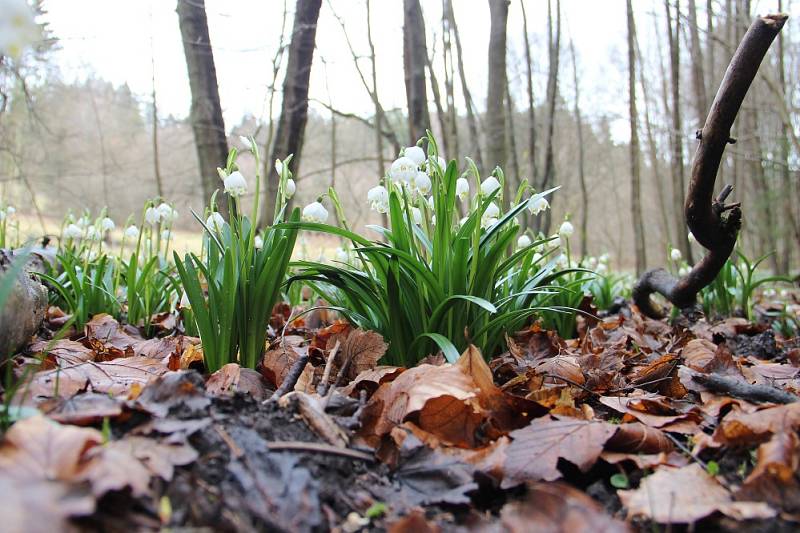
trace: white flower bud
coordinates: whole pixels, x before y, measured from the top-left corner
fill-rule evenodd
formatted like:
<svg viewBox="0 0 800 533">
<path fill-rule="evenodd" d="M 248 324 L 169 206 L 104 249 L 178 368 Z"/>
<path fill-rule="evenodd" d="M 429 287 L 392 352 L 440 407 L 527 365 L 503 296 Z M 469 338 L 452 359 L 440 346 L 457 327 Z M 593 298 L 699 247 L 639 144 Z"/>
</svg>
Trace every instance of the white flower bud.
<svg viewBox="0 0 800 533">
<path fill-rule="evenodd" d="M 161 218 L 161 214 L 157 208 L 151 206 L 146 209 L 145 214 L 145 219 L 148 224 L 152 225 L 156 225 L 160 222 Z"/>
<path fill-rule="evenodd" d="M 285 185 L 285 194 L 287 198 L 292 198 L 294 195 L 296 191 L 296 185 L 295 181 L 291 178 L 288 178 Z"/>
<path fill-rule="evenodd" d="M 574 233 L 574 227 L 569 221 L 565 220 L 561 225 L 559 229 L 559 236 L 563 238 L 567 238 L 571 237 Z"/>
<path fill-rule="evenodd" d="M 86 235 L 87 240 L 99 241 L 102 237 L 100 232 L 97 227 L 92 225 L 87 228 Z"/>
<path fill-rule="evenodd" d="M 675 248 L 672 248 L 670 252 L 670 257 L 673 261 L 677 262 L 681 260 L 682 259 L 682 255 L 679 249 Z"/>
<path fill-rule="evenodd" d="M 81 228 L 77 224 L 71 223 L 64 230 L 63 234 L 64 238 L 69 239 L 78 239 L 82 237 L 83 232 Z"/>
<path fill-rule="evenodd" d="M 517 247 L 520 248 L 526 248 L 528 247 L 533 243 L 528 235 L 522 234 L 517 240 Z"/>
<path fill-rule="evenodd" d="M 138 239 L 139 233 L 139 229 L 138 227 L 134 225 L 130 225 L 125 229 L 124 233 L 124 237 L 127 239 Z"/>
<path fill-rule="evenodd" d="M 379 185 L 370 189 L 367 194 L 367 199 L 371 208 L 379 213 L 385 213 L 388 211 L 389 195 L 387 189 L 384 187 Z"/>
<path fill-rule="evenodd" d="M 274 165 L 274 167 L 276 171 L 279 176 L 282 175 L 283 169 L 283 163 L 280 159 L 276 159 Z"/>
<path fill-rule="evenodd" d="M 247 183 L 243 175 L 238 171 L 234 171 L 224 179 L 224 189 L 226 193 L 233 197 L 241 196 L 247 192 Z"/>
<path fill-rule="evenodd" d="M 107 232 L 114 229 L 115 228 L 115 224 L 112 219 L 108 217 L 105 217 L 101 220 L 100 225 L 101 229 L 103 232 Z"/>
<path fill-rule="evenodd" d="M 416 207 L 412 207 L 412 218 L 413 222 L 417 225 L 421 225 L 423 220 L 422 213 L 420 209 Z"/>
<path fill-rule="evenodd" d="M 254 247 L 257 249 L 262 249 L 264 244 L 263 239 L 260 235 L 256 235 L 254 238 Z"/>
</svg>

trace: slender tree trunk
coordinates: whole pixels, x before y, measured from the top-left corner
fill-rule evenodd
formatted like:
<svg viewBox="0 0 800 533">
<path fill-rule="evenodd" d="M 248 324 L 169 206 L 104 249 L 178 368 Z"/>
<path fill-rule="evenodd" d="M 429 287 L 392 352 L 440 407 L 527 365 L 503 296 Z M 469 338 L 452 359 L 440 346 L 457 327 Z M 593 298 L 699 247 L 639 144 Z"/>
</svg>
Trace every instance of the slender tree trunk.
<svg viewBox="0 0 800 533">
<path fill-rule="evenodd" d="M 431 56 L 426 56 L 426 65 L 429 77 L 431 89 L 437 116 L 437 120 L 441 132 L 440 137 L 445 155 L 451 153 L 450 146 L 450 140 L 449 136 L 447 115 L 442 104 L 441 96 L 438 83 L 433 66 L 433 62 Z"/>
<path fill-rule="evenodd" d="M 271 82 L 268 88 L 269 94 L 267 105 L 268 120 L 267 121 L 267 132 L 263 147 L 263 154 L 271 154 L 275 130 L 275 124 L 273 107 L 278 77 L 286 48 L 284 42 L 286 31 L 288 16 L 287 0 L 283 0 L 283 10 L 281 26 L 281 30 L 278 47 L 272 59 L 272 63 Z M 270 189 L 269 185 L 275 162 L 265 157 L 263 163 L 263 169 L 262 174 L 263 192 L 262 205 L 268 205 L 270 200 L 268 200 Z M 270 221 L 265 208 L 261 214 L 261 221 L 262 225 L 267 225 Z M 274 198 L 270 201 L 274 202 Z"/>
<path fill-rule="evenodd" d="M 89 94 L 98 135 L 98 143 L 100 150 L 103 201 L 106 207 L 110 207 L 110 200 L 108 188 L 108 178 L 107 157 L 104 134 L 94 93 L 93 87 L 89 84 L 88 89 Z"/>
<path fill-rule="evenodd" d="M 408 111 L 409 144 L 413 145 L 426 135 L 426 130 L 430 128 L 430 119 L 427 104 L 425 69 L 427 61 L 427 53 L 424 21 L 421 8 L 418 0 L 404 0 L 404 23 L 403 30 L 405 83 Z"/>
<path fill-rule="evenodd" d="M 157 96 L 155 80 L 155 56 L 153 46 L 152 32 L 150 41 L 151 49 L 151 69 L 152 75 L 151 79 L 152 93 L 152 142 L 153 158 L 154 176 L 157 188 L 158 197 L 164 197 L 163 183 L 160 168 L 158 137 L 158 113 Z"/>
<path fill-rule="evenodd" d="M 783 252 L 781 256 L 780 273 L 789 274 L 793 248 L 800 248 L 800 227 L 795 211 L 796 207 L 793 203 L 793 188 L 790 170 L 790 144 L 788 127 L 786 121 L 782 120 L 781 125 L 780 154 L 780 170 L 783 205 L 783 226 L 782 230 L 783 246 Z M 784 39 L 784 31 L 778 35 L 778 63 L 780 96 L 782 100 L 781 104 L 785 106 L 786 98 L 786 77 Z M 778 0 L 778 12 L 783 12 L 783 1 Z"/>
<path fill-rule="evenodd" d="M 583 133 L 583 126 L 580 105 L 580 88 L 574 43 L 571 38 L 569 45 L 572 63 L 573 72 L 574 96 L 574 112 L 576 125 L 578 158 L 578 174 L 581 193 L 580 238 L 581 256 L 585 258 L 588 254 L 588 217 L 589 207 L 587 186 L 585 176 L 585 153 Z"/>
<path fill-rule="evenodd" d="M 497 165 L 504 166 L 506 158 L 506 146 L 505 113 L 503 107 L 507 77 L 506 66 L 506 29 L 508 14 L 508 0 L 489 0 L 490 14 L 490 36 L 488 54 L 488 85 L 486 114 L 487 138 L 487 146 L 486 155 L 487 171 Z M 507 205 L 510 194 L 510 182 L 506 179 L 503 203 Z"/>
<path fill-rule="evenodd" d="M 552 14 L 551 0 L 548 0 L 548 36 L 549 58 L 547 92 L 547 125 L 544 170 L 542 180 L 537 189 L 544 190 L 555 183 L 555 168 L 553 138 L 554 134 L 556 103 L 557 98 L 560 50 L 560 29 L 561 23 L 560 0 L 556 0 L 556 11 L 555 18 Z M 545 235 L 549 233 L 552 217 L 551 210 L 547 210 L 543 217 L 536 218 L 535 231 L 543 231 Z"/>
<path fill-rule="evenodd" d="M 470 141 L 470 157 L 472 157 L 480 171 L 483 171 L 483 160 L 481 152 L 479 130 L 474 109 L 474 103 L 467 83 L 463 60 L 462 48 L 451 0 L 446 0 L 447 15 L 453 35 L 456 46 L 456 54 L 460 80 L 463 96 L 465 102 L 466 116 L 468 126 Z"/>
<path fill-rule="evenodd" d="M 307 120 L 309 81 L 313 58 L 318 17 L 321 6 L 321 0 L 297 0 L 291 41 L 289 47 L 286 73 L 284 78 L 282 107 L 271 155 L 270 161 L 278 159 L 284 160 L 293 153 L 290 169 L 295 176 L 299 174 L 305 128 Z M 278 191 L 279 177 L 274 173 L 274 179 L 268 180 L 268 193 L 262 217 L 262 223 L 267 224 L 273 219 L 275 210 L 275 200 Z"/>
<path fill-rule="evenodd" d="M 510 171 L 505 174 L 507 186 L 509 191 L 507 204 L 511 203 L 521 183 L 520 174 L 520 169 L 515 138 L 515 125 L 514 120 L 515 108 L 510 91 L 510 86 L 507 82 L 505 86 L 505 111 L 507 119 L 506 122 L 506 137 L 508 141 L 508 158 Z"/>
<path fill-rule="evenodd" d="M 370 52 L 371 76 L 372 90 L 369 91 L 372 98 L 375 112 L 375 145 L 377 161 L 377 172 L 376 176 L 382 176 L 386 173 L 385 162 L 383 156 L 382 121 L 383 115 L 383 111 L 378 99 L 377 90 L 377 65 L 375 49 L 371 29 L 371 0 L 366 0 L 367 18 L 367 35 Z M 383 227 L 389 227 L 388 222 L 388 215 L 384 212 L 381 216 Z"/>
<path fill-rule="evenodd" d="M 525 1 L 521 0 L 520 5 L 522 10 L 523 20 L 523 31 L 526 66 L 527 98 L 528 98 L 528 147 L 527 151 L 528 167 L 528 172 L 530 176 L 530 182 L 532 186 L 537 186 L 539 183 L 536 161 L 537 156 L 536 149 L 536 127 L 532 69 L 532 62 L 525 5 Z"/>
<path fill-rule="evenodd" d="M 683 130 L 680 107 L 680 14 L 679 7 L 676 3 L 675 9 L 674 28 L 672 13 L 669 0 L 665 0 L 665 5 L 670 58 L 672 109 L 672 153 L 673 203 L 675 207 L 676 241 L 675 245 L 689 262 L 692 263 L 692 253 L 688 240 L 688 234 L 681 207 L 684 205 L 685 195 L 684 163 L 683 156 Z"/>
<path fill-rule="evenodd" d="M 647 83 L 645 78 L 641 51 L 635 35 L 636 54 L 639 59 L 637 67 L 639 76 L 639 83 L 641 88 L 644 105 L 644 113 L 645 127 L 647 138 L 648 154 L 658 201 L 660 228 L 664 241 L 663 244 L 665 246 L 672 241 L 670 237 L 670 221 L 669 212 L 666 204 L 667 198 L 662 177 L 660 161 L 658 151 L 658 147 L 650 114 L 650 108 L 651 102 Z"/>
<path fill-rule="evenodd" d="M 706 0 L 706 46 L 707 52 L 706 56 L 707 60 L 706 75 L 706 96 L 710 95 L 714 93 L 714 89 L 716 85 L 716 65 L 714 31 L 714 13 L 712 0 Z"/>
<path fill-rule="evenodd" d="M 190 116 L 197 150 L 203 197 L 203 202 L 208 202 L 221 183 L 216 169 L 225 165 L 228 153 L 228 148 L 218 89 L 217 79 L 212 48 L 209 36 L 204 0 L 179 0 L 177 6 L 180 28 L 183 42 L 192 97 Z M 227 212 L 226 205 L 222 198 L 218 198 L 220 211 Z"/>
<path fill-rule="evenodd" d="M 633 11 L 631 0 L 627 0 L 628 55 L 628 77 L 630 137 L 630 144 L 631 199 L 636 262 L 636 273 L 638 277 L 646 270 L 646 249 L 642 211 L 641 198 L 640 167 L 640 152 L 638 130 L 638 115 L 636 103 L 636 68 L 635 39 L 636 31 Z"/>
<path fill-rule="evenodd" d="M 447 13 L 448 11 L 447 4 L 450 0 L 443 0 L 442 23 L 442 31 L 445 95 L 447 122 L 448 129 L 445 134 L 448 139 L 449 152 L 445 154 L 445 158 L 452 158 L 459 159 L 460 154 L 459 149 L 457 121 L 458 116 L 455 106 L 454 86 L 455 70 L 452 46 L 452 31 Z"/>
<path fill-rule="evenodd" d="M 699 31 L 696 2 L 695 0 L 689 0 L 688 7 L 689 28 L 691 48 L 690 49 L 692 80 L 695 104 L 697 129 L 703 125 L 708 109 L 708 105 L 705 81 L 703 52 L 700 44 Z"/>
</svg>

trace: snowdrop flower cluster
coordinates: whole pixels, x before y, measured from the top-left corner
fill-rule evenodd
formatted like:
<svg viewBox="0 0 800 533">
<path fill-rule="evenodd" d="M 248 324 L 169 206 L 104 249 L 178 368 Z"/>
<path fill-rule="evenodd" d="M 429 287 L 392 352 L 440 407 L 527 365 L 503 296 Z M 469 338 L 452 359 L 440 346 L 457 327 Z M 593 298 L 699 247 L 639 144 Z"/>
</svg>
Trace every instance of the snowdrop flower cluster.
<svg viewBox="0 0 800 533">
<path fill-rule="evenodd" d="M 318 223 L 324 223 L 327 221 L 329 214 L 327 210 L 319 200 L 314 202 L 313 202 L 305 207 L 302 212 L 302 218 L 306 221 Z"/>
<path fill-rule="evenodd" d="M 235 198 L 244 195 L 247 191 L 247 183 L 243 175 L 239 171 L 235 171 L 223 179 L 225 193 L 226 193 Z"/>
<path fill-rule="evenodd" d="M 92 241 L 97 241 L 101 240 L 102 236 L 101 232 L 96 226 L 92 225 L 87 228 L 86 233 L 86 239 Z"/>
<path fill-rule="evenodd" d="M 174 209 L 171 205 L 165 202 L 161 202 L 158 206 L 151 206 L 146 209 L 144 217 L 147 223 L 152 226 L 156 226 L 160 223 L 170 224 L 178 218 L 178 211 Z"/>
<path fill-rule="evenodd" d="M 17 60 L 25 49 L 41 38 L 41 31 L 35 20 L 35 15 L 31 7 L 26 0 L 0 0 L 0 56 L 8 56 Z"/>
<path fill-rule="evenodd" d="M 392 163 L 388 174 L 390 179 L 394 182 L 400 185 L 410 185 L 418 172 L 418 165 L 410 158 L 405 156 L 401 156 Z"/>
</svg>

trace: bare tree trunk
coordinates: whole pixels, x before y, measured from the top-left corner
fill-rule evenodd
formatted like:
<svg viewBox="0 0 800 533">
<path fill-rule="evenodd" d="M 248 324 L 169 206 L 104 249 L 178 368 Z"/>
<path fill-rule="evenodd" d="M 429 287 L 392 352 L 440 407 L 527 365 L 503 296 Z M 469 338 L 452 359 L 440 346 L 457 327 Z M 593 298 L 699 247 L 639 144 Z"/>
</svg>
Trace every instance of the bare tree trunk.
<svg viewBox="0 0 800 533">
<path fill-rule="evenodd" d="M 280 34 L 278 47 L 272 59 L 272 64 L 271 81 L 268 88 L 269 92 L 269 97 L 267 103 L 267 111 L 268 115 L 267 124 L 267 132 L 263 147 L 263 154 L 271 154 L 275 130 L 273 105 L 275 96 L 278 77 L 286 48 L 284 42 L 288 16 L 287 0 L 284 0 Z M 266 205 L 269 201 L 269 185 L 275 162 L 265 157 L 263 163 L 262 179 L 263 181 L 263 192 L 262 205 Z M 265 225 L 270 222 L 269 217 L 266 213 L 266 210 L 262 210 L 260 224 Z"/>
<path fill-rule="evenodd" d="M 284 80 L 281 114 L 276 132 L 270 160 L 285 159 L 293 153 L 290 168 L 293 174 L 298 176 L 300 166 L 305 128 L 307 120 L 309 81 L 314 52 L 317 23 L 322 0 L 297 0 L 291 41 L 289 47 L 286 72 Z M 272 221 L 276 207 L 275 202 L 279 184 L 279 177 L 275 174 L 275 178 L 268 181 L 268 192 L 261 222 L 265 225 Z"/>
<path fill-rule="evenodd" d="M 445 157 L 458 159 L 460 155 L 459 148 L 457 121 L 458 115 L 455 107 L 454 86 L 455 70 L 452 46 L 452 31 L 447 13 L 447 4 L 450 0 L 443 0 L 442 23 L 442 32 L 445 94 L 447 121 L 448 129 L 445 134 L 448 139 L 447 143 L 451 150 L 445 154 Z"/>
<path fill-rule="evenodd" d="M 447 15 L 456 45 L 456 53 L 460 80 L 466 111 L 466 115 L 470 139 L 470 155 L 474 160 L 479 170 L 483 171 L 483 161 L 481 153 L 479 130 L 474 109 L 474 103 L 467 83 L 463 60 L 462 48 L 451 0 L 446 0 L 446 5 Z"/>
<path fill-rule="evenodd" d="M 152 94 L 152 142 L 153 156 L 154 176 L 157 188 L 158 196 L 164 198 L 163 184 L 160 169 L 158 138 L 158 115 L 157 96 L 155 80 L 155 55 L 153 45 L 152 32 L 150 36 L 151 54 L 151 70 L 152 74 L 151 78 Z"/>
<path fill-rule="evenodd" d="M 642 211 L 641 198 L 640 167 L 640 152 L 638 132 L 638 115 L 636 103 L 636 68 L 635 39 L 636 31 L 633 11 L 631 0 L 627 0 L 628 55 L 628 77 L 630 137 L 630 144 L 631 200 L 636 262 L 636 273 L 638 277 L 646 268 L 646 249 Z"/>
<path fill-rule="evenodd" d="M 541 181 L 537 188 L 543 190 L 553 185 L 555 181 L 555 171 L 553 137 L 554 131 L 559 69 L 561 24 L 560 0 L 556 0 L 556 16 L 552 16 L 551 0 L 548 0 L 548 38 L 549 58 L 547 92 L 547 125 L 544 173 Z M 535 232 L 543 231 L 547 235 L 550 229 L 552 215 L 551 210 L 547 210 L 543 217 L 536 218 Z M 553 20 L 555 17 L 555 25 Z"/>
<path fill-rule="evenodd" d="M 506 144 L 505 115 L 503 107 L 507 77 L 506 66 L 506 30 L 509 0 L 489 0 L 490 14 L 490 36 L 488 54 L 488 81 L 486 121 L 487 146 L 486 155 L 487 171 L 497 165 L 503 167 L 506 157 Z M 508 204 L 510 193 L 510 187 L 509 180 L 505 180 L 503 204 Z"/>
<path fill-rule="evenodd" d="M 372 89 L 370 93 L 372 98 L 375 111 L 375 145 L 377 160 L 377 172 L 376 176 L 383 176 L 386 171 L 383 155 L 382 123 L 383 111 L 378 99 L 377 88 L 377 65 L 375 49 L 371 29 L 371 4 L 370 0 L 366 0 L 367 18 L 367 35 L 370 52 L 371 76 Z M 389 227 L 387 213 L 383 213 L 381 216 L 383 227 Z M 396 154 L 399 155 L 399 148 Z"/>
<path fill-rule="evenodd" d="M 689 0 L 688 7 L 689 28 L 691 47 L 690 51 L 691 63 L 692 80 L 697 118 L 696 124 L 699 126 L 703 121 L 708 110 L 705 82 L 703 53 L 700 43 L 696 1 L 694 0 Z"/>
<path fill-rule="evenodd" d="M 515 138 L 515 127 L 514 120 L 515 108 L 510 91 L 510 84 L 505 84 L 505 102 L 506 124 L 506 137 L 508 140 L 508 157 L 510 164 L 510 172 L 505 173 L 507 188 L 509 191 L 507 204 L 513 201 L 514 195 L 521 184 L 520 169 Z"/>
<path fill-rule="evenodd" d="M 669 0 L 665 0 L 665 5 L 670 57 L 671 85 L 672 104 L 671 108 L 672 120 L 672 156 L 671 160 L 673 191 L 673 203 L 676 207 L 675 223 L 676 227 L 676 246 L 690 263 L 692 262 L 692 253 L 688 240 L 688 236 L 685 222 L 678 206 L 684 205 L 685 196 L 685 188 L 683 156 L 683 130 L 680 107 L 680 15 L 679 6 L 675 5 L 674 29 L 672 13 Z"/>
<path fill-rule="evenodd" d="M 526 63 L 526 72 L 528 107 L 528 148 L 527 152 L 528 164 L 528 172 L 530 175 L 530 182 L 532 186 L 536 186 L 539 182 L 536 161 L 537 156 L 536 149 L 536 131 L 535 108 L 532 75 L 532 62 L 527 22 L 527 17 L 524 0 L 520 0 L 523 18 L 523 32 Z M 525 215 L 525 227 L 528 227 L 528 213 L 524 211 Z"/>
<path fill-rule="evenodd" d="M 706 95 L 712 94 L 716 79 L 716 70 L 714 32 L 714 17 L 713 4 L 712 0 L 706 0 L 706 47 L 707 51 L 706 84 Z"/>
<path fill-rule="evenodd" d="M 574 99 L 574 112 L 576 124 L 578 159 L 578 174 L 581 193 L 580 236 L 581 255 L 585 258 L 588 254 L 588 215 L 589 207 L 587 186 L 585 176 L 585 152 L 583 136 L 583 126 L 580 105 L 580 90 L 577 65 L 574 43 L 570 38 L 569 47 L 572 61 L 573 73 L 573 81 L 575 94 Z"/>
<path fill-rule="evenodd" d="M 433 62 L 431 56 L 426 56 L 426 65 L 429 76 L 430 84 L 440 130 L 441 134 L 439 138 L 441 139 L 443 149 L 445 154 L 451 153 L 450 148 L 450 138 L 448 130 L 448 124 L 447 115 L 442 105 L 441 96 L 439 89 L 438 83 L 433 66 Z"/>
<path fill-rule="evenodd" d="M 215 65 L 209 36 L 204 0 L 178 0 L 177 10 L 186 59 L 192 97 L 190 116 L 197 150 L 203 197 L 207 203 L 220 183 L 216 168 L 224 166 L 228 153 L 228 148 L 218 89 Z M 227 212 L 227 206 L 220 197 L 219 205 L 220 211 Z"/>
<path fill-rule="evenodd" d="M 89 85 L 88 90 L 98 135 L 98 142 L 100 150 L 103 198 L 104 203 L 106 207 L 109 207 L 110 200 L 108 188 L 108 179 L 107 156 L 105 146 L 105 141 L 104 134 L 95 98 L 93 86 Z"/>
<path fill-rule="evenodd" d="M 793 188 L 790 171 L 790 150 L 789 131 L 786 121 L 781 120 L 780 159 L 781 195 L 783 199 L 783 209 L 784 213 L 782 229 L 783 249 L 781 256 L 780 273 L 789 274 L 793 248 L 800 248 L 800 228 L 795 212 L 796 207 L 793 203 Z M 779 84 L 781 103 L 785 107 L 786 97 L 786 88 L 785 55 L 783 33 L 778 35 L 778 56 Z M 783 13 L 783 1 L 778 0 L 778 11 Z"/>
<path fill-rule="evenodd" d="M 669 212 L 666 204 L 667 198 L 662 177 L 658 152 L 658 148 L 655 137 L 654 130 L 650 115 L 650 100 L 648 88 L 644 74 L 642 55 L 635 35 L 636 54 L 639 59 L 638 65 L 639 83 L 642 91 L 642 95 L 644 103 L 644 115 L 649 157 L 655 187 L 658 198 L 660 228 L 664 242 L 664 246 L 671 242 L 670 233 Z"/>
<path fill-rule="evenodd" d="M 427 53 L 424 21 L 421 8 L 418 0 L 404 0 L 404 23 L 403 30 L 405 83 L 408 111 L 408 121 L 410 145 L 414 145 L 418 140 L 426 136 L 426 130 L 430 128 L 430 119 L 427 104 L 425 69 L 427 61 Z"/>
</svg>

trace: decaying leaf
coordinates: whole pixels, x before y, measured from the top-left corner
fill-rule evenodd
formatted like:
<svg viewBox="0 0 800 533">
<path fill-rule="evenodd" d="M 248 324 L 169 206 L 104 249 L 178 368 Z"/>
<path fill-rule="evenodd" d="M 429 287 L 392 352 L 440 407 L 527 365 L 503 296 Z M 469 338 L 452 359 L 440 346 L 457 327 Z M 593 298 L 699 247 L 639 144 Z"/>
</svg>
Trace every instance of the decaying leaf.
<svg viewBox="0 0 800 533">
<path fill-rule="evenodd" d="M 787 512 L 794 513 L 800 512 L 800 481 L 797 476 L 800 468 L 800 439 L 794 430 L 782 430 L 777 433 L 767 442 L 759 446 L 757 454 L 757 464 L 736 495 L 737 499 L 765 501 Z"/>
<path fill-rule="evenodd" d="M 557 467 L 559 459 L 564 459 L 574 464 L 582 471 L 588 470 L 596 461 L 602 452 L 605 444 L 616 431 L 616 427 L 604 422 L 580 420 L 569 418 L 554 418 L 549 416 L 534 420 L 527 427 L 509 433 L 513 440 L 506 452 L 505 475 L 501 487 L 506 488 L 526 482 L 543 480 L 552 481 L 560 478 L 562 474 Z"/>
<path fill-rule="evenodd" d="M 500 512 L 501 522 L 505 532 L 522 533 L 533 531 L 542 531 L 552 533 L 569 533 L 582 531 L 604 533 L 626 532 L 630 530 L 626 524 L 607 515 L 598 503 L 581 491 L 563 483 L 536 483 L 528 486 L 525 499 L 506 504 Z"/>
<path fill-rule="evenodd" d="M 617 491 L 622 502 L 627 509 L 629 517 L 639 516 L 654 520 L 659 523 L 692 523 L 715 512 L 719 512 L 739 520 L 774 517 L 776 513 L 767 504 L 760 502 L 744 502 L 734 501 L 730 493 L 698 464 L 694 463 L 681 468 L 660 467 L 655 473 L 643 479 L 638 489 Z"/>
<path fill-rule="evenodd" d="M 185 413 L 203 411 L 211 402 L 210 398 L 205 395 L 203 379 L 196 371 L 179 371 L 166 373 L 145 388 L 137 399 L 133 401 L 132 405 L 157 417 L 164 417 L 173 409 L 182 409 Z"/>
<path fill-rule="evenodd" d="M 345 361 L 350 360 L 351 362 L 346 376 L 348 380 L 352 380 L 361 373 L 365 371 L 374 369 L 380 359 L 386 352 L 388 346 L 384 341 L 381 335 L 373 331 L 365 331 L 360 329 L 356 329 L 351 331 L 341 347 L 339 361 Z"/>
<path fill-rule="evenodd" d="M 633 423 L 628 423 L 617 426 L 616 432 L 606 443 L 606 449 L 610 451 L 633 453 L 639 453 L 650 454 L 663 452 L 668 453 L 672 451 L 674 446 L 665 433 L 660 430 L 638 422 Z"/>
<path fill-rule="evenodd" d="M 64 424 L 87 425 L 99 422 L 106 418 L 116 417 L 122 413 L 123 401 L 105 394 L 93 392 L 83 392 L 66 399 L 59 397 L 48 400 L 39 405 L 39 409 L 51 419 Z"/>
<path fill-rule="evenodd" d="M 210 376 L 206 383 L 206 391 L 213 396 L 233 395 L 236 391 L 251 394 L 258 401 L 264 400 L 267 396 L 267 391 L 263 383 L 261 374 L 251 369 L 241 367 L 235 363 L 230 363 L 225 365 L 219 370 Z"/>
<path fill-rule="evenodd" d="M 771 407 L 750 413 L 745 413 L 737 411 L 732 411 L 725 416 L 713 434 L 714 441 L 721 444 L 740 446 L 756 444 L 766 441 L 774 434 L 783 431 L 796 431 L 800 426 L 800 403 L 789 404 Z"/>
<path fill-rule="evenodd" d="M 629 417 L 650 426 L 681 433 L 696 433 L 701 418 L 693 406 L 688 406 L 656 394 L 638 393 L 627 396 L 612 397 L 604 396 L 599 398 L 601 403 Z"/>
</svg>

